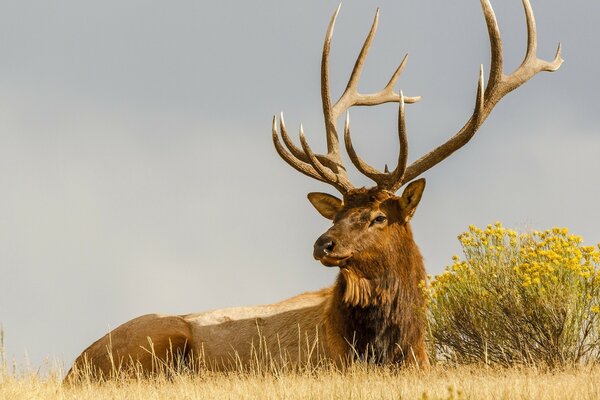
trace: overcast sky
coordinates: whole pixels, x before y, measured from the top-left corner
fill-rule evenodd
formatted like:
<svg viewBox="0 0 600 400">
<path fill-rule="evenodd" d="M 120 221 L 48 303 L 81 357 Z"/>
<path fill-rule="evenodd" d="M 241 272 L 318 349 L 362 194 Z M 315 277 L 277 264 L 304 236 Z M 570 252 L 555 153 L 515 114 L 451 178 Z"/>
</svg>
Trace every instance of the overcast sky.
<svg viewBox="0 0 600 400">
<path fill-rule="evenodd" d="M 325 143 L 319 92 L 320 53 L 326 26 L 338 0 L 282 1 L 55 1 L 0 0 L 0 317 L 8 355 L 23 364 L 26 352 L 34 367 L 53 356 L 69 364 L 87 345 L 124 321 L 149 312 L 181 314 L 224 307 L 268 303 L 332 284 L 336 271 L 324 268 L 312 259 L 312 243 L 331 224 L 315 212 L 305 197 L 309 191 L 336 191 L 295 171 L 278 157 L 271 142 L 271 117 L 283 110 L 292 133 L 302 120 L 313 149 L 323 151 Z M 502 101 L 472 141 L 458 153 L 426 173 L 427 188 L 412 225 L 429 273 L 438 274 L 460 250 L 456 236 L 471 224 L 484 225 L 498 220 L 519 230 L 566 226 L 592 244 L 600 242 L 600 184 L 600 109 L 599 94 L 600 2 L 592 1 L 537 0 L 533 4 L 538 25 L 540 58 L 552 59 L 559 40 L 563 45 L 565 63 L 559 72 L 541 74 Z M 344 2 L 336 27 L 331 55 L 331 75 L 334 97 L 342 90 L 377 6 L 381 7 L 380 28 L 366 64 L 360 88 L 366 92 L 381 90 L 406 51 L 411 55 L 397 88 L 409 96 L 422 95 L 422 102 L 406 107 L 411 161 L 440 144 L 460 128 L 472 111 L 479 65 L 489 65 L 489 44 L 478 0 L 360 1 Z M 352 110 L 354 144 L 367 161 L 380 168 L 397 158 L 396 105 Z M 505 44 L 505 67 L 507 74 L 520 63 L 525 47 L 525 22 L 520 0 L 494 1 Z M 355 185 L 370 185 L 369 180 L 351 172 Z"/>
</svg>

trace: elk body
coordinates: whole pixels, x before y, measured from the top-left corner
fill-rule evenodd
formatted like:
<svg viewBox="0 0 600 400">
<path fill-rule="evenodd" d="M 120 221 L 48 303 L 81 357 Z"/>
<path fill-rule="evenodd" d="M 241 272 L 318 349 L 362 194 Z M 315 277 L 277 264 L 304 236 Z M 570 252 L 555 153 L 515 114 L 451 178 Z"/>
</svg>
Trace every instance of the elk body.
<svg viewBox="0 0 600 400">
<path fill-rule="evenodd" d="M 425 180 L 416 178 L 466 144 L 473 136 L 500 99 L 541 71 L 555 71 L 561 66 L 560 45 L 553 61 L 544 61 L 536 57 L 536 30 L 532 10 L 528 0 L 523 0 L 528 30 L 526 55 L 521 65 L 510 76 L 503 73 L 502 42 L 494 13 L 488 0 L 481 0 L 491 46 L 490 76 L 485 87 L 482 67 L 479 76 L 474 112 L 463 127 L 446 142 L 409 165 L 404 103 L 414 103 L 420 99 L 394 92 L 394 86 L 406 63 L 406 56 L 383 90 L 373 94 L 360 94 L 357 89 L 364 62 L 377 27 L 378 11 L 356 62 L 345 91 L 336 103 L 332 103 L 329 90 L 328 61 L 332 34 L 339 7 L 334 14 L 328 28 L 322 54 L 321 90 L 328 152 L 322 155 L 313 153 L 300 126 L 300 147 L 296 146 L 287 133 L 282 114 L 279 120 L 273 119 L 273 140 L 277 153 L 291 166 L 302 173 L 336 188 L 342 195 L 341 199 L 325 193 L 309 193 L 308 198 L 320 214 L 333 221 L 333 226 L 314 243 L 314 257 L 326 266 L 340 268 L 334 286 L 316 292 L 306 293 L 272 305 L 235 308 L 178 316 L 146 315 L 127 322 L 89 346 L 77 359 L 68 377 L 85 365 L 91 366 L 94 376 L 109 376 L 114 370 L 132 363 L 151 373 L 158 364 L 172 362 L 174 353 L 192 362 L 198 357 L 208 369 L 226 370 L 251 364 L 262 351 L 277 360 L 294 365 L 326 359 L 342 365 L 356 358 L 380 364 L 412 364 L 426 369 L 428 360 L 425 348 L 424 301 L 421 287 L 426 277 L 421 255 L 412 235 L 410 222 L 423 193 Z M 351 140 L 348 113 L 344 125 L 344 145 L 352 162 L 358 170 L 377 184 L 371 188 L 355 188 L 350 182 L 340 156 L 337 121 L 350 107 L 378 105 L 387 102 L 399 102 L 398 131 L 400 150 L 396 168 L 381 172 L 367 164 L 357 155 Z M 394 194 L 406 184 L 402 196 Z"/>
</svg>

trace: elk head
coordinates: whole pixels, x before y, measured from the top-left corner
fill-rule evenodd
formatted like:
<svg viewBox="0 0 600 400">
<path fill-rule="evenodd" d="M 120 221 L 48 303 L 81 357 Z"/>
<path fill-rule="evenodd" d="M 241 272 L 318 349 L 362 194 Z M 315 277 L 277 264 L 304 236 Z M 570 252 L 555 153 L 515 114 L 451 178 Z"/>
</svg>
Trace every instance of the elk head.
<svg viewBox="0 0 600 400">
<path fill-rule="evenodd" d="M 310 201 L 321 214 L 334 222 L 333 226 L 314 243 L 314 257 L 325 265 L 344 267 L 351 265 L 355 266 L 372 265 L 369 270 L 361 271 L 361 276 L 373 279 L 386 271 L 376 271 L 377 267 L 384 267 L 379 263 L 372 263 L 374 253 L 392 254 L 398 251 L 396 243 L 402 236 L 403 231 L 407 231 L 407 225 L 419 202 L 425 185 L 425 179 L 419 179 L 408 185 L 400 198 L 387 191 L 376 189 L 355 189 L 345 195 L 343 201 L 331 195 L 323 193 L 312 193 L 308 195 Z M 377 276 L 368 276 L 373 274 Z"/>
<path fill-rule="evenodd" d="M 484 88 L 483 66 L 480 67 L 473 113 L 460 130 L 444 143 L 407 166 L 408 146 L 405 125 L 405 104 L 417 102 L 421 97 L 405 97 L 402 92 L 394 93 L 394 86 L 405 66 L 406 55 L 382 91 L 365 95 L 358 92 L 358 83 L 368 51 L 377 27 L 379 14 L 378 9 L 370 30 L 359 54 L 345 90 L 336 103 L 332 104 L 329 87 L 328 60 L 332 35 L 339 8 L 335 12 L 330 21 L 323 48 L 321 68 L 321 93 L 327 143 L 327 154 L 315 154 L 307 142 L 301 125 L 299 134 L 301 147 L 296 146 L 288 135 L 282 113 L 279 120 L 279 133 L 277 127 L 277 118 L 273 118 L 272 132 L 274 145 L 279 155 L 296 170 L 315 179 L 333 185 L 343 196 L 343 200 L 325 193 L 309 193 L 308 199 L 324 217 L 333 220 L 333 226 L 317 240 L 314 246 L 314 257 L 327 266 L 354 267 L 370 262 L 370 267 L 357 272 L 369 280 L 382 273 L 388 262 L 379 262 L 379 258 L 386 258 L 391 253 L 402 252 L 402 248 L 414 246 L 408 223 L 420 200 L 426 180 L 416 178 L 448 157 L 467 143 L 483 123 L 499 100 L 541 71 L 556 71 L 562 63 L 559 44 L 555 59 L 549 63 L 536 57 L 537 38 L 534 17 L 529 0 L 523 0 L 528 33 L 526 54 L 521 65 L 510 75 L 503 74 L 503 55 L 501 38 L 495 15 L 488 0 L 480 0 L 488 31 L 491 50 L 490 76 Z M 388 102 L 399 102 L 398 131 L 400 150 L 396 168 L 390 172 L 387 167 L 381 172 L 364 162 L 357 154 L 351 142 L 348 109 L 354 106 L 369 106 L 382 104 Z M 374 181 L 377 185 L 369 189 L 354 187 L 350 182 L 340 156 L 337 120 L 345 111 L 344 144 L 351 161 L 360 172 Z M 402 186 L 412 181 L 398 198 L 395 194 Z"/>
</svg>

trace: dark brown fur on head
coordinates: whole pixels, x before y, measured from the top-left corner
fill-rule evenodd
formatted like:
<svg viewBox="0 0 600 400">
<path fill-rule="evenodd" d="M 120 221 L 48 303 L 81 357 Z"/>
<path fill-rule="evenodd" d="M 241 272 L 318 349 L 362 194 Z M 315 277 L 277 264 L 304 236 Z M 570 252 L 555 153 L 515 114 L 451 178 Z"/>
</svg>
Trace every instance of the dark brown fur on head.
<svg viewBox="0 0 600 400">
<path fill-rule="evenodd" d="M 401 197 L 377 188 L 365 189 L 354 189 L 346 193 L 343 201 L 336 201 L 330 197 L 312 194 L 308 197 L 322 214 L 333 219 L 334 225 L 318 239 L 315 245 L 315 257 L 325 265 L 341 267 L 334 291 L 331 317 L 335 322 L 335 326 L 361 357 L 380 363 L 400 363 L 419 354 L 419 358 L 425 357 L 422 312 L 424 302 L 420 285 L 426 278 L 422 257 L 413 239 L 409 222 L 420 199 L 425 183 L 422 179 L 409 184 Z"/>
</svg>

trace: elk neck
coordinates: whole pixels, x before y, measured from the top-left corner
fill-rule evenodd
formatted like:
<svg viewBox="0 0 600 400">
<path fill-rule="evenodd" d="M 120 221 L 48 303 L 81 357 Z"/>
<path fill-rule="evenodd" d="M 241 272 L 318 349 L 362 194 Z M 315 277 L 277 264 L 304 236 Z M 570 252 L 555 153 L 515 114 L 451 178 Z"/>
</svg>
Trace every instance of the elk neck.
<svg viewBox="0 0 600 400">
<path fill-rule="evenodd" d="M 424 323 L 423 319 L 424 299 L 421 284 L 427 279 L 421 254 L 412 237 L 411 226 L 407 223 L 399 226 L 391 232 L 388 243 L 384 243 L 375 251 L 367 252 L 348 265 L 341 268 L 334 287 L 329 313 L 330 326 L 348 343 L 353 346 L 353 353 L 361 359 L 381 364 L 390 363 L 400 363 L 412 353 L 411 343 L 422 341 L 424 337 Z"/>
</svg>

